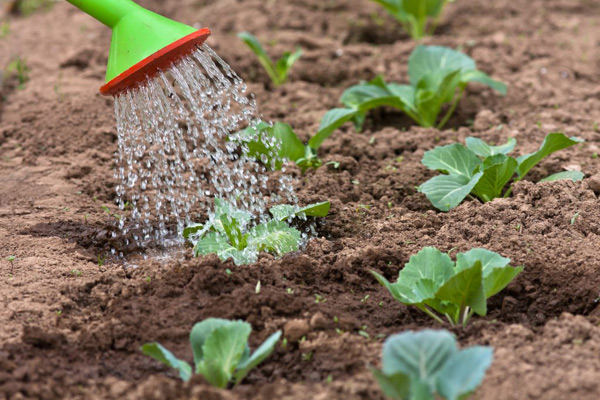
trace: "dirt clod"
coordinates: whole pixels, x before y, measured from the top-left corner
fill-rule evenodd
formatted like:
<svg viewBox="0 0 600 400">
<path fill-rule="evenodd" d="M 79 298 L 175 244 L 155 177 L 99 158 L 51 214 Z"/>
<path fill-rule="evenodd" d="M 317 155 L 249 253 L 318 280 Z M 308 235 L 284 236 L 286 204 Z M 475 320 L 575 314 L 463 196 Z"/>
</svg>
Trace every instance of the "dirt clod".
<svg viewBox="0 0 600 400">
<path fill-rule="evenodd" d="M 310 329 L 309 323 L 305 320 L 296 319 L 289 321 L 285 324 L 284 329 L 284 337 L 288 339 L 291 342 L 295 342 L 299 341 L 303 337 L 304 337 L 309 333 Z"/>
</svg>

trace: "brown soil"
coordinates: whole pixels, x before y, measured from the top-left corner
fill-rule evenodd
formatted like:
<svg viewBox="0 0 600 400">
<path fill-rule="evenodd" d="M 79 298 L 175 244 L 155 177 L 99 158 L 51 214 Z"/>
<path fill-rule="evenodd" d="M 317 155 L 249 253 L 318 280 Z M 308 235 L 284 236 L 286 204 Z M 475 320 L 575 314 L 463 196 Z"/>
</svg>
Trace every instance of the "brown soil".
<svg viewBox="0 0 600 400">
<path fill-rule="evenodd" d="M 449 6 L 438 34 L 426 42 L 464 48 L 485 72 L 508 83 L 511 92 L 504 98 L 473 84 L 447 130 L 421 129 L 393 110 L 379 110 L 369 115 L 365 132 L 359 134 L 348 124 L 322 146 L 323 160 L 341 163 L 299 176 L 296 186 L 302 202 L 332 200 L 332 213 L 319 226 L 320 237 L 312 240 L 305 251 L 277 260 L 266 254 L 253 266 L 239 267 L 212 257 L 193 259 L 190 252 L 144 257 L 128 252 L 127 262 L 109 257 L 99 266 L 111 247 L 112 218 L 100 207 L 111 204 L 114 196 L 113 165 L 116 137 L 111 100 L 98 95 L 105 66 L 110 31 L 64 2 L 27 18 L 5 15 L 12 32 L 0 41 L 0 67 L 21 56 L 30 68 L 30 79 L 21 90 L 10 77 L 1 87 L 0 115 L 0 399 L 383 399 L 366 365 L 377 364 L 383 336 L 406 330 L 437 326 L 418 312 L 394 302 L 367 272 L 372 268 L 392 279 L 410 256 L 428 244 L 453 252 L 483 246 L 510 258 L 526 270 L 505 290 L 491 300 L 489 317 L 476 319 L 465 331 L 455 331 L 462 345 L 485 344 L 495 347 L 495 360 L 475 399 L 597 399 L 600 395 L 600 309 L 597 304 L 600 290 L 600 201 L 600 132 L 600 5 L 590 0 L 532 0 L 527 2 L 463 0 Z M 248 81 L 266 119 L 286 121 L 305 139 L 316 130 L 321 116 L 337 102 L 344 88 L 382 72 L 389 81 L 406 81 L 406 61 L 414 45 L 378 7 L 365 0 L 245 0 L 187 0 L 176 2 L 149 0 L 140 2 L 172 18 L 213 29 L 209 44 Z M 484 204 L 468 201 L 449 213 L 438 213 L 414 188 L 433 175 L 419 163 L 426 150 L 474 135 L 496 143 L 515 136 L 519 153 L 533 151 L 552 130 L 584 138 L 587 142 L 549 157 L 531 173 L 531 180 L 568 168 L 580 168 L 587 174 L 584 182 L 518 183 L 513 197 Z M 208 317 L 244 319 L 254 326 L 253 347 L 277 329 L 285 329 L 289 346 L 280 348 L 235 391 L 214 390 L 197 378 L 185 385 L 170 371 L 138 352 L 140 344 L 157 340 L 181 357 L 192 359 L 186 335 L 194 323 Z M 245 29 L 274 44 L 267 49 L 275 55 L 300 45 L 305 51 L 288 84 L 274 90 L 259 65 L 235 35 Z M 358 333 L 362 328 L 372 337 L 367 339 Z M 14 265 L 5 260 L 15 254 Z M 254 293 L 259 280 L 263 290 Z"/>
</svg>

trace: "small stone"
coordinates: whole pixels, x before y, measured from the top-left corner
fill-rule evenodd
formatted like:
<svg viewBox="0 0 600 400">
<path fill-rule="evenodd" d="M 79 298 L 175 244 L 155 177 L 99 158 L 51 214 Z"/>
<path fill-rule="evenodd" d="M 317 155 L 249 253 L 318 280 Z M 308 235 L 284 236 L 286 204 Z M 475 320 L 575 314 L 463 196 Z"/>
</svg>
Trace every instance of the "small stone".
<svg viewBox="0 0 600 400">
<path fill-rule="evenodd" d="M 298 319 L 294 319 L 287 322 L 284 327 L 284 336 L 291 342 L 296 342 L 309 333 L 310 329 L 309 323 L 305 320 Z"/>
</svg>

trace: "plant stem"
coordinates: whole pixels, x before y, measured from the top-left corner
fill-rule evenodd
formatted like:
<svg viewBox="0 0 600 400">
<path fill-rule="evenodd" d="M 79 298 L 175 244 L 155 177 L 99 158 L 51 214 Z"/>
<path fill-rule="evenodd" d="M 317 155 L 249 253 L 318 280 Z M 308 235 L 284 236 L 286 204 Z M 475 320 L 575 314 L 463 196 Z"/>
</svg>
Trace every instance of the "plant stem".
<svg viewBox="0 0 600 400">
<path fill-rule="evenodd" d="M 521 180 L 521 178 L 517 178 L 519 179 L 514 180 L 510 187 L 509 188 L 505 193 L 503 197 L 504 198 L 508 198 L 512 193 L 512 191 L 513 185 L 517 182 Z"/>
<path fill-rule="evenodd" d="M 466 326 L 470 320 L 474 313 L 475 312 L 471 309 L 469 312 L 469 313 L 466 320 L 465 325 Z"/>
<path fill-rule="evenodd" d="M 419 307 L 419 308 L 436 321 L 442 325 L 446 324 L 445 323 L 442 319 L 430 310 L 426 307 L 428 306 L 421 306 L 423 307 Z"/>
<path fill-rule="evenodd" d="M 457 96 L 455 96 L 452 104 L 448 111 L 442 120 L 438 125 L 437 127 L 440 131 L 444 127 L 456 109 L 461 98 L 465 90 L 465 87 L 463 87 Z"/>
<path fill-rule="evenodd" d="M 468 306 L 461 310 L 461 314 L 460 319 L 462 321 L 462 325 L 464 329 L 465 328 L 467 324 L 471 314 L 470 306 L 469 308 Z"/>
<path fill-rule="evenodd" d="M 397 19 L 400 23 L 406 33 L 407 33 L 412 37 L 413 32 L 412 31 L 411 25 L 408 22 Z"/>
<path fill-rule="evenodd" d="M 442 16 L 443 12 L 444 9 L 448 2 L 448 0 L 444 0 L 444 1 L 441 7 L 440 12 L 436 17 L 433 23 L 432 23 L 428 32 L 428 36 L 433 36 L 438 26 Z"/>
<path fill-rule="evenodd" d="M 403 111 L 411 118 L 421 126 L 423 126 L 423 124 L 421 118 L 411 110 L 405 109 L 406 110 L 401 110 Z"/>
</svg>

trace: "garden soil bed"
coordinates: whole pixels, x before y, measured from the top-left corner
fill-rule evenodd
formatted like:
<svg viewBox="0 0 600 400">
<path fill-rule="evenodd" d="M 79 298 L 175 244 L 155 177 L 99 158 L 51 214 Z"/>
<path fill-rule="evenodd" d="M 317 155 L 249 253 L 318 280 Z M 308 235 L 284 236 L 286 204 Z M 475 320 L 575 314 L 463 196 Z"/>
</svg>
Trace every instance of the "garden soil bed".
<svg viewBox="0 0 600 400">
<path fill-rule="evenodd" d="M 454 331 L 462 345 L 493 345 L 496 359 L 474 399 L 597 399 L 600 395 L 600 200 L 600 132 L 600 3 L 582 0 L 461 0 L 449 6 L 437 35 L 425 42 L 461 48 L 475 59 L 482 70 L 509 85 L 509 96 L 501 97 L 490 90 L 473 84 L 446 131 L 419 128 L 393 109 L 371 112 L 362 134 L 347 124 L 321 148 L 323 160 L 340 162 L 303 175 L 292 169 L 301 203 L 332 200 L 332 214 L 318 224 L 319 237 L 310 241 L 305 251 L 276 259 L 265 254 L 254 266 L 237 267 L 214 257 L 192 258 L 190 249 L 171 254 L 155 251 L 147 257 L 132 253 L 100 263 L 113 245 L 109 237 L 115 225 L 101 207 L 114 201 L 113 155 L 117 148 L 112 100 L 100 96 L 110 36 L 110 31 L 64 2 L 28 17 L 3 15 L 10 24 L 10 34 L 0 40 L 0 67 L 20 56 L 30 68 L 30 79 L 20 90 L 13 75 L 4 74 L 0 116 L 0 399 L 384 399 L 367 366 L 378 365 L 383 336 L 407 330 L 439 327 L 420 312 L 394 302 L 369 274 L 372 269 L 393 280 L 412 254 L 429 245 L 452 253 L 480 246 L 495 251 L 526 268 L 507 289 L 490 300 L 488 317 L 474 319 L 467 329 Z M 406 63 L 414 44 L 379 7 L 365 0 L 189 0 L 169 2 L 147 0 L 139 2 L 174 19 L 213 29 L 208 43 L 249 83 L 265 120 L 288 122 L 306 139 L 315 131 L 324 112 L 336 106 L 344 88 L 384 72 L 388 81 L 407 82 Z M 519 153 L 535 151 L 547 133 L 556 131 L 586 139 L 585 143 L 552 155 L 532 171 L 531 181 L 565 169 L 580 169 L 587 175 L 583 182 L 518 183 L 513 197 L 484 204 L 469 200 L 447 214 L 439 212 L 414 188 L 433 175 L 419 162 L 426 150 L 473 136 L 497 143 L 514 136 Z M 235 390 L 213 390 L 199 378 L 183 385 L 173 373 L 139 352 L 139 345 L 156 340 L 188 360 L 192 358 L 187 337 L 192 324 L 208 317 L 243 319 L 253 324 L 253 347 L 277 329 L 284 329 L 289 345 L 280 347 Z M 290 83 L 274 90 L 258 63 L 235 35 L 247 29 L 263 40 L 274 55 L 301 45 L 305 54 L 293 71 Z M 17 256 L 13 264 L 5 260 L 10 255 Z"/>
</svg>

